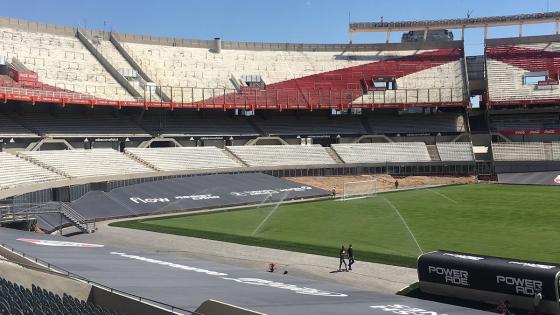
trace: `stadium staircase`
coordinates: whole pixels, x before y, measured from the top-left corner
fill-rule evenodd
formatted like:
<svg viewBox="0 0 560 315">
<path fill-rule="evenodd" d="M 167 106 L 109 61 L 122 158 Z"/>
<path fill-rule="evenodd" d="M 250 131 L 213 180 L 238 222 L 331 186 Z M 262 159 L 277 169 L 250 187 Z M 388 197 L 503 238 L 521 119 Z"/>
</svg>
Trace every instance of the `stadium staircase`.
<svg viewBox="0 0 560 315">
<path fill-rule="evenodd" d="M 71 225 L 75 227 L 83 233 L 90 233 L 93 231 L 90 226 L 85 217 L 84 217 L 72 208 L 69 204 L 62 202 L 47 202 L 49 203 L 33 204 L 14 204 L 0 207 L 0 222 L 5 223 L 26 221 L 33 220 L 37 215 L 46 214 L 58 214 L 65 218 Z"/>
<path fill-rule="evenodd" d="M 369 134 L 374 134 L 373 130 L 369 122 L 369 121 L 368 117 L 364 115 L 360 115 L 359 118 L 364 128 L 367 132 Z"/>
<path fill-rule="evenodd" d="M 426 145 L 427 150 L 431 160 L 434 161 L 441 161 L 441 158 L 436 145 Z"/>
<path fill-rule="evenodd" d="M 337 154 L 335 150 L 334 150 L 330 147 L 325 147 L 326 150 L 330 157 L 338 164 L 344 164 L 344 162 L 338 154 Z"/>
<path fill-rule="evenodd" d="M 93 45 L 92 41 L 85 36 L 80 30 L 77 30 L 77 37 L 84 45 L 89 51 L 99 62 L 112 77 L 131 95 L 136 99 L 143 99 L 143 95 L 139 93 L 125 77 L 121 74 L 118 71 L 97 48 Z"/>
<path fill-rule="evenodd" d="M 163 171 L 153 164 L 139 157 L 135 154 L 131 152 L 128 150 L 124 151 L 125 155 L 134 160 L 146 166 L 147 167 L 156 171 Z"/>
<path fill-rule="evenodd" d="M 553 148 L 551 143 L 544 143 L 544 152 L 545 160 L 554 160 L 553 155 Z"/>
<path fill-rule="evenodd" d="M 268 136 L 260 126 L 251 118 L 250 117 L 247 121 L 255 131 L 259 133 L 260 135 L 264 135 Z"/>
<path fill-rule="evenodd" d="M 236 162 L 245 167 L 246 167 L 250 166 L 245 162 L 233 152 L 226 146 L 224 150 L 223 151 L 226 155 Z"/>
<path fill-rule="evenodd" d="M 146 73 L 142 68 L 126 50 L 121 44 L 116 36 L 111 32 L 109 39 L 111 43 L 114 47 L 128 63 L 138 74 L 142 80 L 146 83 L 151 83 L 156 84 Z M 171 98 L 167 94 L 163 92 L 159 86 L 155 90 L 156 94 L 162 101 L 166 102 L 170 102 Z"/>
</svg>

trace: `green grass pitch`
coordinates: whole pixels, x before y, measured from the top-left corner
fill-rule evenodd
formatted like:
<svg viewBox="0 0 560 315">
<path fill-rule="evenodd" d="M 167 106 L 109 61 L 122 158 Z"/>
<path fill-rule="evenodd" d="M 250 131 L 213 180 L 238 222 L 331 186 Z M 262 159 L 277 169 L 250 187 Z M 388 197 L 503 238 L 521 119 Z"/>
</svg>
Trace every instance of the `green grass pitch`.
<svg viewBox="0 0 560 315">
<path fill-rule="evenodd" d="M 273 206 L 269 206 L 204 214 L 184 215 L 155 219 L 136 220 L 112 223 L 116 226 L 198 237 L 225 241 L 330 256 L 336 256 L 341 245 L 353 244 L 357 260 L 361 260 L 413 267 L 420 250 L 396 210 L 397 209 L 424 252 L 439 249 L 556 263 L 560 261 L 560 189 L 553 187 L 479 184 L 454 186 L 378 194 L 374 197 L 344 201 L 328 200 L 280 205 L 272 214 Z"/>
</svg>

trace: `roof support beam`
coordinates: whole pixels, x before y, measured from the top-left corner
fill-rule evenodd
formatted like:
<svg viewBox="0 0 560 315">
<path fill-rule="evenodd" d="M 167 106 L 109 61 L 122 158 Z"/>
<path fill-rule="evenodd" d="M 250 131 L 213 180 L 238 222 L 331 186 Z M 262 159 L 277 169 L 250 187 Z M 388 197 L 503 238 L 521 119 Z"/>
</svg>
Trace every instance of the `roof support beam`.
<svg viewBox="0 0 560 315">
<path fill-rule="evenodd" d="M 560 11 L 556 12 L 552 12 L 529 14 L 475 18 L 439 20 L 409 21 L 385 22 L 354 22 L 349 24 L 349 32 L 382 32 L 417 31 L 424 31 L 425 29 L 434 30 L 474 28 L 505 26 L 513 26 L 523 24 L 533 24 L 554 23 L 560 21 Z"/>
</svg>

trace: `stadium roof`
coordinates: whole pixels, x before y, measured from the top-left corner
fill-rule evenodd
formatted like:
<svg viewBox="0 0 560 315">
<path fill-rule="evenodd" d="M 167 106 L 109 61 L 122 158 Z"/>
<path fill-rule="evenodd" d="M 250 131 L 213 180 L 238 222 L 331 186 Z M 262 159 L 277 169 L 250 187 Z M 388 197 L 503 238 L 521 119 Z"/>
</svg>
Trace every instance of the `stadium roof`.
<svg viewBox="0 0 560 315">
<path fill-rule="evenodd" d="M 350 33 L 359 32 L 385 32 L 402 31 L 425 30 L 453 29 L 476 28 L 500 26 L 520 25 L 527 24 L 535 24 L 555 22 L 560 22 L 560 12 L 546 12 L 542 13 L 538 13 L 514 15 L 474 18 L 451 19 L 435 20 L 412 21 L 378 22 L 356 22 L 348 24 Z"/>
</svg>

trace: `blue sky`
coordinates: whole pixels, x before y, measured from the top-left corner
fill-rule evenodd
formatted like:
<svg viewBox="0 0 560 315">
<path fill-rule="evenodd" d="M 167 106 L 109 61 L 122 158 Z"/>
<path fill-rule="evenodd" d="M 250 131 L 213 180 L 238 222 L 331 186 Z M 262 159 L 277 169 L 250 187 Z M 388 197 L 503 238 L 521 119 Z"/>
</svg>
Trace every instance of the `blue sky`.
<svg viewBox="0 0 560 315">
<path fill-rule="evenodd" d="M 550 11 L 560 11 L 560 0 L 396 0 L 390 1 L 368 0 L 241 0 L 237 1 L 219 0 L 170 0 L 148 1 L 116 0 L 20 0 L 2 2 L 2 15 L 42 22 L 109 30 L 123 32 L 185 38 L 208 39 L 219 37 L 225 40 L 279 42 L 344 43 L 348 41 L 348 26 L 349 14 L 352 21 L 379 21 L 382 15 L 385 21 L 466 17 L 467 12 L 472 11 L 471 17 L 541 12 L 546 10 L 548 5 Z M 468 55 L 482 54 L 483 30 L 466 30 L 465 45 Z M 524 35 L 553 34 L 554 24 L 525 26 Z M 517 34 L 517 27 L 503 27 L 490 30 L 489 37 L 511 37 Z M 367 43 L 384 41 L 386 34 L 357 34 L 354 42 Z M 391 41 L 398 42 L 401 34 L 394 34 Z M 454 35 L 460 40 L 460 32 Z"/>
</svg>

